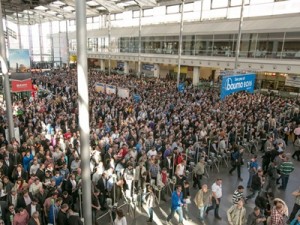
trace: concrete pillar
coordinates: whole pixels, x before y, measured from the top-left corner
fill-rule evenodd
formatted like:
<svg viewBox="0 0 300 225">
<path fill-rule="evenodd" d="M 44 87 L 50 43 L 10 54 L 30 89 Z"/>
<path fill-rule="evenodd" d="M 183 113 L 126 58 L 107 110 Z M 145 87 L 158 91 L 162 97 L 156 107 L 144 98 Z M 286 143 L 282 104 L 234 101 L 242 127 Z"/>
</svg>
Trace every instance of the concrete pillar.
<svg viewBox="0 0 300 225">
<path fill-rule="evenodd" d="M 198 67 L 193 67 L 193 86 L 197 86 L 199 82 L 200 72 L 200 68 Z"/>
<path fill-rule="evenodd" d="M 276 57 L 277 51 L 278 51 L 279 41 L 273 41 L 272 56 L 275 57 Z"/>
<path fill-rule="evenodd" d="M 220 73 L 220 69 L 216 69 L 215 71 L 214 82 L 217 82 L 219 79 Z"/>
<path fill-rule="evenodd" d="M 129 74 L 129 64 L 126 60 L 124 63 L 124 72 L 125 74 Z"/>
<path fill-rule="evenodd" d="M 105 62 L 102 58 L 100 61 L 100 67 L 101 71 L 105 71 Z"/>
<path fill-rule="evenodd" d="M 159 64 L 154 64 L 154 76 L 155 78 L 159 78 L 160 76 L 160 68 Z"/>
</svg>

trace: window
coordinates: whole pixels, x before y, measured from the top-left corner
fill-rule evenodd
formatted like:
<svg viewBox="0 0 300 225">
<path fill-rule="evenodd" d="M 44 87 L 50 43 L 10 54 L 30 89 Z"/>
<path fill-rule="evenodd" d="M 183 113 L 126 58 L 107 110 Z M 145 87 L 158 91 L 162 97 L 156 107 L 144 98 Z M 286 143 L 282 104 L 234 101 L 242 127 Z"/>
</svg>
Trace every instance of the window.
<svg viewBox="0 0 300 225">
<path fill-rule="evenodd" d="M 75 26 L 76 24 L 75 20 L 70 20 L 69 23 L 70 26 Z"/>
<path fill-rule="evenodd" d="M 134 10 L 136 11 L 132 11 L 132 17 L 135 18 L 139 18 L 139 12 L 141 11 L 138 10 Z"/>
<path fill-rule="evenodd" d="M 116 20 L 116 14 L 112 14 L 111 13 L 110 18 L 111 21 Z"/>
<path fill-rule="evenodd" d="M 170 6 L 167 6 L 166 11 L 167 14 L 173 14 L 181 12 L 180 11 L 180 5 L 174 5 Z"/>
<path fill-rule="evenodd" d="M 89 24 L 93 22 L 93 18 L 92 17 L 88 17 L 87 20 L 88 25 Z"/>
<path fill-rule="evenodd" d="M 285 58 L 300 58 L 300 32 L 287 32 L 286 34 L 284 46 L 283 55 L 282 57 Z"/>
<path fill-rule="evenodd" d="M 97 17 L 93 17 L 93 23 L 99 23 L 100 21 L 100 20 L 99 16 L 95 16 Z"/>
<path fill-rule="evenodd" d="M 143 12 L 143 17 L 148 17 L 153 16 L 153 9 L 144 9 Z"/>
<path fill-rule="evenodd" d="M 242 5 L 242 1 L 244 0 L 231 0 L 230 3 L 231 8 L 232 7 L 237 6 L 241 6 Z M 250 4 L 250 0 L 245 0 L 244 5 L 249 5 Z"/>
<path fill-rule="evenodd" d="M 118 20 L 122 20 L 123 18 L 123 14 L 121 13 L 117 13 L 119 14 L 115 14 L 115 19 Z"/>
<path fill-rule="evenodd" d="M 228 5 L 228 0 L 211 0 L 211 9 L 223 8 L 227 8 L 229 4 Z"/>
<path fill-rule="evenodd" d="M 194 11 L 194 3 L 186 3 L 188 4 L 184 4 L 184 12 L 190 12 Z"/>
</svg>

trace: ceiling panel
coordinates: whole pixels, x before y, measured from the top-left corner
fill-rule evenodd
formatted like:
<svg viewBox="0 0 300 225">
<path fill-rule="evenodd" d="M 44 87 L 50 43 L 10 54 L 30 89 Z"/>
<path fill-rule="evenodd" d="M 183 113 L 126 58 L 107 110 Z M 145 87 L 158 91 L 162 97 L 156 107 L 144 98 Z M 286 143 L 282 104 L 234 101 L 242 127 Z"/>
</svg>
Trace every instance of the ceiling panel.
<svg viewBox="0 0 300 225">
<path fill-rule="evenodd" d="M 2 7 L 5 12 L 6 19 L 13 21 L 15 23 L 17 22 L 16 13 L 18 13 L 19 19 L 19 24 L 31 24 L 58 20 L 69 19 L 75 19 L 76 15 L 75 11 L 76 9 L 76 0 L 2 0 Z M 87 4 L 87 17 L 97 16 L 98 15 L 112 13 L 119 13 L 128 10 L 130 10 L 134 7 L 139 7 L 146 8 L 153 7 L 157 5 L 164 5 L 170 2 L 170 4 L 174 4 L 174 1 L 182 2 L 179 0 L 84 0 Z"/>
</svg>

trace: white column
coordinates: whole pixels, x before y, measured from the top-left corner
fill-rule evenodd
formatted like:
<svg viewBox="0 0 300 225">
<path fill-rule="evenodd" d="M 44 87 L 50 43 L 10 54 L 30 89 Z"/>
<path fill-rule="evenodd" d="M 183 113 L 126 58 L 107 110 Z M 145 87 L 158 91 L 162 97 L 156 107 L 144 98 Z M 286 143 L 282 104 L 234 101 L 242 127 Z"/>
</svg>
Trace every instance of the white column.
<svg viewBox="0 0 300 225">
<path fill-rule="evenodd" d="M 129 74 L 129 64 L 126 60 L 124 63 L 124 72 L 125 74 Z"/>
<path fill-rule="evenodd" d="M 160 76 L 160 68 L 159 64 L 154 64 L 154 76 L 155 78 L 159 78 Z"/>
<path fill-rule="evenodd" d="M 200 72 L 200 68 L 198 67 L 193 67 L 193 86 L 197 86 L 199 82 Z"/>
<path fill-rule="evenodd" d="M 101 71 L 105 71 L 105 62 L 102 58 L 100 61 L 100 67 Z"/>
</svg>

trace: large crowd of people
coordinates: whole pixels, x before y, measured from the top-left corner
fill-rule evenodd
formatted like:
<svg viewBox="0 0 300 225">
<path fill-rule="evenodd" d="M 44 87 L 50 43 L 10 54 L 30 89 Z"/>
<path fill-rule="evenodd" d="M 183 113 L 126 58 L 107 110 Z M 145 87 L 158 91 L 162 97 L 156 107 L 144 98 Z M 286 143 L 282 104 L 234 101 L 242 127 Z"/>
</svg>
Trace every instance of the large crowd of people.
<svg viewBox="0 0 300 225">
<path fill-rule="evenodd" d="M 300 224 L 300 217 L 296 215 L 300 207 L 300 190 L 295 191 L 296 200 L 292 213 L 288 215 L 287 206 L 283 200 L 276 198 L 276 186 L 280 182 L 280 189 L 285 190 L 288 184 L 289 176 L 294 171 L 294 163 L 285 152 L 287 145 L 292 145 L 295 150 L 293 157 L 299 161 L 300 132 L 299 99 L 286 99 L 270 95 L 241 93 L 233 94 L 221 102 L 218 91 L 212 89 L 202 90 L 186 83 L 184 92 L 179 92 L 174 81 L 149 78 L 145 79 L 114 75 L 106 76 L 100 72 L 89 72 L 89 83 L 90 153 L 91 157 L 92 203 L 93 224 L 97 224 L 97 211 L 107 211 L 109 199 L 115 204 L 124 199 L 132 201 L 134 194 L 143 195 L 143 199 L 149 211 L 149 222 L 153 222 L 153 208 L 158 204 L 157 199 L 159 192 L 163 201 L 168 197 L 166 191 L 168 185 L 174 182 L 175 189 L 171 196 L 172 201 L 170 215 L 165 219 L 169 222 L 176 211 L 179 215 L 179 224 L 190 218 L 188 207 L 194 202 L 199 211 L 200 223 L 205 224 L 205 218 L 212 209 L 216 219 L 222 219 L 218 211 L 222 197 L 222 179 L 217 179 L 211 187 L 202 180 L 210 161 L 219 155 L 223 158 L 228 157 L 231 166 L 228 177 L 236 170 L 238 179 L 243 180 L 241 173 L 241 165 L 245 163 L 244 154 L 246 141 L 253 156 L 249 164 L 249 179 L 246 186 L 253 191 L 247 196 L 243 195 L 244 186 L 232 187 L 233 198 L 232 205 L 227 212 L 228 222 L 232 225 L 242 225 L 265 224 L 282 225 L 287 222 L 293 225 Z M 7 124 L 4 105 L 1 109 L 0 124 L 0 173 L 1 207 L 0 215 L 5 225 L 48 224 L 81 224 L 80 218 L 75 212 L 80 212 L 81 175 L 80 142 L 78 111 L 77 74 L 73 71 L 54 71 L 47 75 L 35 74 L 33 79 L 40 92 L 28 97 L 13 101 L 14 125 L 19 128 L 19 139 L 6 140 L 5 131 Z M 130 98 L 124 98 L 95 91 L 94 82 L 100 82 L 130 89 Z M 126 224 L 126 219 L 119 208 L 114 224 Z M 256 206 L 252 212 L 246 212 L 244 205 L 254 197 Z M 200 191 L 191 198 L 189 190 L 189 183 Z M 262 166 L 257 161 L 257 153 L 263 154 Z M 138 100 L 133 99 L 133 94 L 141 96 Z M 258 140 L 260 149 L 253 142 Z"/>
</svg>

